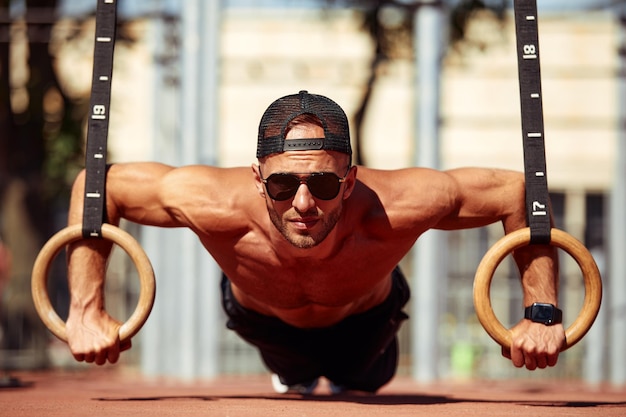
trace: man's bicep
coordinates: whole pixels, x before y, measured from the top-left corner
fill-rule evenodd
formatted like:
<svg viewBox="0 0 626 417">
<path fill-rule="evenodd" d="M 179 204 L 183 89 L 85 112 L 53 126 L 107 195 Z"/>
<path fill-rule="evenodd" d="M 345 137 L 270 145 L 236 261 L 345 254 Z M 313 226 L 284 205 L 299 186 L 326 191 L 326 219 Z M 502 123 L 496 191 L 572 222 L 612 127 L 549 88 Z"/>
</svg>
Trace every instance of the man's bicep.
<svg viewBox="0 0 626 417">
<path fill-rule="evenodd" d="M 450 176 L 452 184 L 451 191 L 454 195 L 454 207 L 451 208 L 450 213 L 443 217 L 436 227 L 441 229 L 450 230 L 470 228 L 486 226 L 495 222 L 502 221 L 509 224 L 507 228 L 516 228 L 517 223 L 525 220 L 524 209 L 524 182 L 523 175 L 517 172 L 493 169 L 471 168 L 463 168 L 445 172 Z"/>
<path fill-rule="evenodd" d="M 163 198 L 165 190 L 168 185 L 166 179 L 175 169 L 169 166 L 157 163 L 134 163 L 130 164 L 115 164 L 110 168 L 107 178 L 107 212 L 113 222 L 121 218 L 141 224 L 161 226 L 174 226 L 172 217 Z"/>
</svg>

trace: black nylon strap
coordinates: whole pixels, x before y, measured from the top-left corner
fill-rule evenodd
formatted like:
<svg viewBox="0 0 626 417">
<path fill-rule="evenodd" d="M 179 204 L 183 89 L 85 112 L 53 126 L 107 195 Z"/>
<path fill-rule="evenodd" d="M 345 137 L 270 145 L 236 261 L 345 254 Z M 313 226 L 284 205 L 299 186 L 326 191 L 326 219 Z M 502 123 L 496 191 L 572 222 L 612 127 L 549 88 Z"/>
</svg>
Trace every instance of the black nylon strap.
<svg viewBox="0 0 626 417">
<path fill-rule="evenodd" d="M 522 127 L 524 155 L 524 165 L 526 185 L 526 202 L 527 222 L 531 232 L 530 244 L 550 244 L 550 231 L 551 227 L 549 211 L 549 197 L 547 181 L 541 84 L 536 0 L 515 0 L 514 5 L 518 60 L 518 74 L 520 90 Z"/>
<path fill-rule="evenodd" d="M 98 0 L 96 11 L 96 21 L 93 72 L 85 160 L 86 174 L 83 219 L 83 234 L 84 238 L 93 237 L 102 237 L 101 228 L 106 216 L 105 211 L 106 199 L 105 195 L 107 146 L 107 140 L 109 124 L 111 88 L 111 82 L 113 67 L 113 58 L 116 28 L 117 0 Z"/>
</svg>

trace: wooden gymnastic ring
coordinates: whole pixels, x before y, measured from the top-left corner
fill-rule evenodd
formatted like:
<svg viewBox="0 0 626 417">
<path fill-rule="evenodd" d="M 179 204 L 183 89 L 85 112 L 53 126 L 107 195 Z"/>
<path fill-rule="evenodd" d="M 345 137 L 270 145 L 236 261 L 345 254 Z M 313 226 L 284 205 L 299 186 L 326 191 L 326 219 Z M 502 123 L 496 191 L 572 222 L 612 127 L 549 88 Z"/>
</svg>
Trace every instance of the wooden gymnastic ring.
<svg viewBox="0 0 626 417">
<path fill-rule="evenodd" d="M 58 232 L 43 246 L 34 263 L 31 280 L 31 289 L 36 310 L 44 323 L 53 334 L 63 341 L 67 342 L 67 337 L 65 324 L 52 307 L 47 290 L 47 282 L 49 269 L 53 260 L 65 245 L 83 239 L 81 223 L 64 228 Z M 119 336 L 121 341 L 129 340 L 136 334 L 146 321 L 150 313 L 154 303 L 156 285 L 153 270 L 149 259 L 139 244 L 130 234 L 115 226 L 108 224 L 102 224 L 102 237 L 118 245 L 127 253 L 134 263 L 139 275 L 140 285 L 140 290 L 137 307 L 128 320 L 120 327 Z"/>
<path fill-rule="evenodd" d="M 524 228 L 508 234 L 493 245 L 483 258 L 476 271 L 474 283 L 474 305 L 478 319 L 489 335 L 504 348 L 511 349 L 511 333 L 500 322 L 496 317 L 491 306 L 490 291 L 491 280 L 500 262 L 510 253 L 514 250 L 530 243 L 530 228 Z M 562 350 L 563 351 L 571 347 L 583 338 L 595 320 L 600 307 L 602 295 L 602 284 L 599 270 L 591 254 L 577 239 L 563 231 L 556 229 L 551 229 L 551 244 L 566 251 L 578 263 L 584 278 L 585 295 L 583 305 L 577 318 L 566 330 L 566 343 Z"/>
</svg>

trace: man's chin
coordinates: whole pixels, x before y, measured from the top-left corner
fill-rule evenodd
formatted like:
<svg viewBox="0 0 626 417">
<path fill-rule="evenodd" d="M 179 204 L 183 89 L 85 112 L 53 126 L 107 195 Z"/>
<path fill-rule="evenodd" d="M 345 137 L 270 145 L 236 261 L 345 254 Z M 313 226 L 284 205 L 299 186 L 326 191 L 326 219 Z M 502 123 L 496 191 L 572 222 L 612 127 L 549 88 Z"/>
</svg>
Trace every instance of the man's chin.
<svg viewBox="0 0 626 417">
<path fill-rule="evenodd" d="M 284 236 L 289 243 L 296 247 L 300 249 L 309 249 L 316 246 L 320 243 L 314 239 L 309 235 L 288 234 Z"/>
</svg>

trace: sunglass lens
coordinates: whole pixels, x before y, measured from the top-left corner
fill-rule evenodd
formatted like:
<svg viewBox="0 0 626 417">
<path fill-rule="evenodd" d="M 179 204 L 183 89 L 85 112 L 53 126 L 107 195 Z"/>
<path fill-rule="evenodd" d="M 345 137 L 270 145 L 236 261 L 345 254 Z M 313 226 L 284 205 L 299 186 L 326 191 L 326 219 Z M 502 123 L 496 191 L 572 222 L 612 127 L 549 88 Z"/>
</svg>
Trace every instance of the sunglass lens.
<svg viewBox="0 0 626 417">
<path fill-rule="evenodd" d="M 300 182 L 298 178 L 292 175 L 286 174 L 272 174 L 267 180 L 267 190 L 271 198 L 278 201 L 284 201 L 294 196 L 300 184 Z"/>
<path fill-rule="evenodd" d="M 340 188 L 340 178 L 331 173 L 320 173 L 318 174 L 313 174 L 308 180 L 307 184 L 311 193 L 316 197 L 323 200 L 333 200 L 337 195 Z"/>
</svg>

